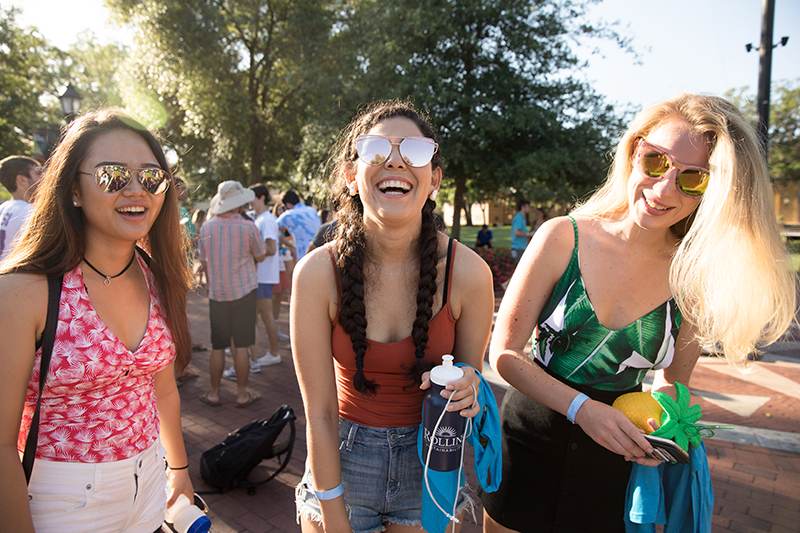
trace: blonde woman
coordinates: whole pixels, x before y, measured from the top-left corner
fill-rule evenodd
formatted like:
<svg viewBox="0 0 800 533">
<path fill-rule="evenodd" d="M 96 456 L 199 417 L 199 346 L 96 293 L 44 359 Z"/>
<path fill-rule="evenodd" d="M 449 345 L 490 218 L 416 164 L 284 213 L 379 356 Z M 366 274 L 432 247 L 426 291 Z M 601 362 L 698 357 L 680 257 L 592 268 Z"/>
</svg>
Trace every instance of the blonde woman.
<svg viewBox="0 0 800 533">
<path fill-rule="evenodd" d="M 719 98 L 686 94 L 648 108 L 639 115 L 621 139 L 607 183 L 570 216 L 548 220 L 534 236 L 519 265 L 501 305 L 490 349 L 490 363 L 511 385 L 500 412 L 503 423 L 503 480 L 499 491 L 483 495 L 486 531 L 551 531 L 558 527 L 597 532 L 622 531 L 624 498 L 632 461 L 653 467 L 659 463 L 644 456 L 653 450 L 638 429 L 619 411 L 609 406 L 618 395 L 640 389 L 647 370 L 657 369 L 654 388 L 674 395 L 674 383 L 687 384 L 703 345 L 717 347 L 733 365 L 743 366 L 759 344 L 776 341 L 794 316 L 794 276 L 776 224 L 769 178 L 753 129 L 731 103 Z M 533 360 L 522 351 L 535 329 Z"/>
</svg>

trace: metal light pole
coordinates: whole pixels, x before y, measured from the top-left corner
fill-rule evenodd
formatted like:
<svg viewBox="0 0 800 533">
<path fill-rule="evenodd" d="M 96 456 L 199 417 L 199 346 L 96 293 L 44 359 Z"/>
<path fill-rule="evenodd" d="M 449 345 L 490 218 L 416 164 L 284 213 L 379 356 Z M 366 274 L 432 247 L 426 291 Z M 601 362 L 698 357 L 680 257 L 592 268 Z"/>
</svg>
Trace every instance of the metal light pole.
<svg viewBox="0 0 800 533">
<path fill-rule="evenodd" d="M 63 112 L 68 125 L 76 117 L 80 110 L 81 102 L 83 98 L 70 82 L 68 84 L 65 91 L 59 97 L 59 98 Z"/>
<path fill-rule="evenodd" d="M 750 42 L 745 46 L 748 53 L 754 48 L 760 52 L 759 73 L 758 91 L 756 104 L 758 116 L 757 132 L 766 158 L 768 153 L 768 136 L 770 105 L 771 75 L 772 51 L 779 44 L 773 44 L 773 33 L 775 0 L 763 0 L 762 9 L 762 19 L 761 42 L 760 47 L 754 47 Z M 788 41 L 788 37 L 782 37 L 780 45 L 785 46 Z"/>
</svg>

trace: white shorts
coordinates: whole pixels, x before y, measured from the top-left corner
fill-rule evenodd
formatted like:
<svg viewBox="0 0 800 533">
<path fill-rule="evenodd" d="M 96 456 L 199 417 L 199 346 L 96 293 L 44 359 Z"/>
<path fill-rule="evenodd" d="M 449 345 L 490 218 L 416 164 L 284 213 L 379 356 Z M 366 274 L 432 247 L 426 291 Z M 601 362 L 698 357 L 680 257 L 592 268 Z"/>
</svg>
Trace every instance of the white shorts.
<svg viewBox="0 0 800 533">
<path fill-rule="evenodd" d="M 153 533 L 163 524 L 166 507 L 166 492 L 165 451 L 158 438 L 147 450 L 129 459 L 105 463 L 74 463 L 40 460 L 35 461 L 28 489 L 32 519 L 37 533 L 76 533 L 90 530 L 111 533 Z"/>
</svg>

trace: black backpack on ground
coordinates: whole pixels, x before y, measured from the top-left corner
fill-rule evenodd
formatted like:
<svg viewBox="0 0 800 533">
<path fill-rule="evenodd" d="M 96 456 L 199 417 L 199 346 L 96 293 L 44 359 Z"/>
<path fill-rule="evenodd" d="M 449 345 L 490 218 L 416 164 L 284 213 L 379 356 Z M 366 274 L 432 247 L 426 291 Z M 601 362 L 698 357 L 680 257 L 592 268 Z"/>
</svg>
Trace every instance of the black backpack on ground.
<svg viewBox="0 0 800 533">
<path fill-rule="evenodd" d="M 239 487 L 247 488 L 250 495 L 255 494 L 255 487 L 270 481 L 286 468 L 291 457 L 295 436 L 294 411 L 287 405 L 281 405 L 271 417 L 258 419 L 228 434 L 224 441 L 203 453 L 200 460 L 201 475 L 205 482 L 214 487 L 221 493 Z M 262 461 L 276 457 L 279 466 L 267 479 L 253 482 L 247 480 L 248 476 Z M 276 444 L 277 440 L 288 422 L 290 436 L 285 440 Z"/>
</svg>

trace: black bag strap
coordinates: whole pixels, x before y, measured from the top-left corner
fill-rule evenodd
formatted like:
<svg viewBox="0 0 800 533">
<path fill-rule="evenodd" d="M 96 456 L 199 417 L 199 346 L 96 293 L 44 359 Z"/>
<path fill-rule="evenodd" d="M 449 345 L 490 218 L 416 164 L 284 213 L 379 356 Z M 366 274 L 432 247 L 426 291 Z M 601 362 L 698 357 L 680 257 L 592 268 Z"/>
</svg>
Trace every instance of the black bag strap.
<svg viewBox="0 0 800 533">
<path fill-rule="evenodd" d="M 23 456 L 22 464 L 26 479 L 26 483 L 30 482 L 38 441 L 38 435 L 41 399 L 46 380 L 53 349 L 58 319 L 60 297 L 63 283 L 63 275 L 48 275 L 48 303 L 46 320 L 44 330 L 41 356 L 38 395 L 35 409 L 28 435 Z"/>
<path fill-rule="evenodd" d="M 151 256 L 144 250 L 138 246 L 136 246 L 135 249 L 142 258 L 148 267 L 150 266 L 151 262 Z"/>
<path fill-rule="evenodd" d="M 278 457 L 285 454 L 284 458 L 280 462 L 280 466 L 266 479 L 254 482 L 243 480 L 239 482 L 237 486 L 243 488 L 247 488 L 250 496 L 255 495 L 255 488 L 268 482 L 278 476 L 288 465 L 291 458 L 296 435 L 295 422 L 295 415 L 289 407 L 286 415 L 290 429 L 290 436 L 283 442 L 274 445 L 272 452 L 272 457 Z"/>
</svg>

